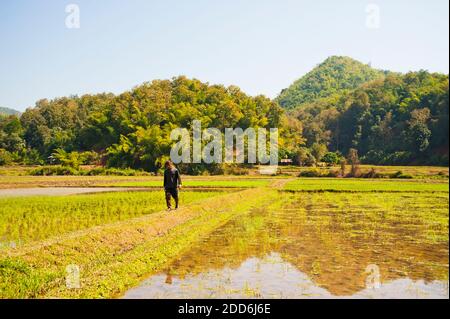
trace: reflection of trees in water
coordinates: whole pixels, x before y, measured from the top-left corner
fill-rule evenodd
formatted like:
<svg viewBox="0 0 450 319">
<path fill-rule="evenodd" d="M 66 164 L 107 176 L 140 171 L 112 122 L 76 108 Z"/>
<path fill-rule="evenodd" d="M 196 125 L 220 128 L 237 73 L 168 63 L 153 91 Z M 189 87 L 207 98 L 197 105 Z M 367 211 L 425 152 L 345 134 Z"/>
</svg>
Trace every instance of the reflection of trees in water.
<svg viewBox="0 0 450 319">
<path fill-rule="evenodd" d="M 188 274 L 194 275 L 214 269 L 237 268 L 249 257 L 263 257 L 273 251 L 280 253 L 284 259 L 306 274 L 318 285 L 337 295 L 350 295 L 365 288 L 366 272 L 367 265 L 376 264 L 380 270 L 382 283 L 405 277 L 415 280 L 423 279 L 427 281 L 448 279 L 448 241 L 430 239 L 428 235 L 429 228 L 417 208 L 417 199 L 411 198 L 402 202 L 402 215 L 394 216 L 392 212 L 381 210 L 368 199 L 367 203 L 352 202 L 352 195 L 346 195 L 343 205 L 321 200 L 320 195 L 310 194 L 294 195 L 280 194 L 280 200 L 285 202 L 282 209 L 256 209 L 250 213 L 232 220 L 196 245 L 172 264 L 168 272 L 183 277 Z M 448 206 L 448 202 L 444 202 L 442 206 Z M 443 228 L 437 230 L 449 232 Z"/>
<path fill-rule="evenodd" d="M 250 213 L 232 220 L 211 234 L 202 241 L 195 245 L 187 252 L 179 258 L 169 267 L 168 272 L 183 277 L 188 274 L 198 274 L 213 269 L 221 269 L 225 267 L 236 268 L 240 266 L 243 261 L 253 256 L 258 257 L 262 257 L 273 250 L 273 244 L 269 243 L 275 239 L 265 231 L 267 222 L 268 212 L 262 209 L 255 209 Z"/>
</svg>

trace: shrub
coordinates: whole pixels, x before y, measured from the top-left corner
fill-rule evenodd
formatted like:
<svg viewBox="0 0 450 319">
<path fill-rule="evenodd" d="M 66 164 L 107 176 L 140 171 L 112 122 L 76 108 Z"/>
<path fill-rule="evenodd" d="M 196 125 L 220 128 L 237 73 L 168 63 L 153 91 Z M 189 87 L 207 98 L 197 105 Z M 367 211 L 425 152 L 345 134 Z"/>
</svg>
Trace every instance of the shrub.
<svg viewBox="0 0 450 319">
<path fill-rule="evenodd" d="M 344 177 L 346 172 L 346 166 L 347 162 L 345 158 L 341 158 L 339 163 L 340 165 L 340 176 Z"/>
<path fill-rule="evenodd" d="M 409 174 L 405 174 L 401 171 L 398 171 L 392 174 L 390 174 L 390 178 L 401 179 L 412 179 L 413 177 L 413 176 Z"/>
<path fill-rule="evenodd" d="M 298 176 L 301 177 L 325 177 L 319 169 L 311 169 L 309 170 L 301 171 Z"/>
<path fill-rule="evenodd" d="M 11 164 L 13 161 L 13 156 L 11 153 L 4 149 L 0 149 L 0 166 L 5 165 Z"/>
<path fill-rule="evenodd" d="M 440 160 L 439 165 L 448 166 L 449 164 L 449 156 L 447 155 L 443 155 Z"/>
<path fill-rule="evenodd" d="M 249 173 L 249 169 L 245 167 L 234 164 L 222 164 L 222 169 L 224 174 L 227 175 L 248 175 Z"/>
<path fill-rule="evenodd" d="M 83 164 L 88 165 L 96 165 L 100 164 L 101 160 L 101 155 L 98 153 L 94 151 L 87 151 L 81 153 L 81 157 L 83 160 Z"/>
<path fill-rule="evenodd" d="M 328 150 L 326 145 L 317 143 L 315 143 L 311 146 L 311 150 L 310 151 L 312 156 L 315 158 L 316 162 L 319 162 L 324 156 L 327 152 Z"/>
<path fill-rule="evenodd" d="M 205 172 L 207 172 L 211 175 L 220 175 L 224 174 L 224 166 L 219 164 L 206 164 L 202 163 L 196 164 L 187 164 L 179 163 L 181 164 L 177 165 L 178 168 L 182 174 L 190 175 L 194 175 L 196 176 L 205 174 Z"/>
<path fill-rule="evenodd" d="M 386 155 L 385 154 L 383 151 L 370 150 L 361 158 L 361 162 L 367 164 L 373 164 L 377 165 L 383 162 L 384 159 Z"/>
<path fill-rule="evenodd" d="M 326 163 L 327 165 L 331 166 L 339 164 L 341 158 L 338 153 L 333 152 L 329 152 L 325 154 L 321 160 L 321 161 Z"/>
<path fill-rule="evenodd" d="M 101 167 L 88 170 L 75 170 L 74 168 L 63 166 L 44 166 L 37 168 L 30 171 L 29 175 L 41 176 L 45 176 L 70 175 L 98 176 L 147 176 L 152 174 L 147 172 L 136 170 L 128 168 L 127 169 L 109 168 L 105 168 Z"/>
<path fill-rule="evenodd" d="M 348 161 L 351 165 L 351 171 L 349 175 L 347 176 L 352 177 L 359 177 L 360 174 L 359 169 L 360 162 L 359 160 L 358 151 L 355 149 L 351 148 L 349 151 L 348 157 Z"/>
<path fill-rule="evenodd" d="M 361 174 L 360 178 L 383 178 L 387 177 L 387 176 L 383 174 L 378 172 L 373 168 L 371 168 L 368 172 Z"/>
<path fill-rule="evenodd" d="M 85 171 L 81 171 L 82 176 L 83 175 L 92 176 L 97 176 L 101 175 L 106 176 L 146 176 L 150 175 L 150 173 L 129 168 L 125 169 L 111 168 L 98 167 L 100 168 L 96 168 L 89 170 Z"/>
<path fill-rule="evenodd" d="M 44 166 L 37 168 L 30 171 L 28 175 L 39 176 L 49 176 L 76 175 L 80 175 L 79 171 L 75 169 L 70 167 L 58 166 Z"/>
<path fill-rule="evenodd" d="M 59 163 L 66 167 L 69 167 L 78 170 L 80 165 L 84 163 L 85 159 L 83 153 L 75 152 L 77 151 L 71 152 L 69 153 L 64 150 L 60 148 L 58 148 L 52 153 L 52 157 Z"/>
<path fill-rule="evenodd" d="M 316 160 L 314 156 L 311 153 L 309 149 L 304 147 L 300 147 L 295 157 L 295 163 L 296 163 L 301 166 L 314 166 L 316 162 Z"/>
<path fill-rule="evenodd" d="M 426 162 L 426 164 L 430 165 L 443 166 L 448 166 L 449 162 L 448 155 L 443 155 L 435 154 L 437 155 L 432 155 Z"/>
<path fill-rule="evenodd" d="M 440 176 L 448 176 L 448 173 L 444 171 L 440 171 L 440 173 L 439 171 L 437 175 Z"/>
<path fill-rule="evenodd" d="M 408 165 L 413 159 L 412 153 L 404 151 L 400 152 L 398 152 L 392 153 L 388 155 L 382 160 L 380 164 L 385 165 Z"/>
<path fill-rule="evenodd" d="M 338 170 L 325 170 L 315 169 L 311 169 L 309 170 L 301 171 L 298 176 L 299 177 L 324 177 L 335 178 L 340 176 L 340 171 Z"/>
<path fill-rule="evenodd" d="M 28 165 L 42 165 L 44 164 L 44 160 L 41 157 L 40 153 L 35 149 L 28 149 L 22 153 L 22 160 L 23 164 Z"/>
<path fill-rule="evenodd" d="M 340 175 L 340 171 L 338 170 L 330 170 L 326 175 L 326 177 L 333 177 L 333 178 L 341 176 Z"/>
</svg>

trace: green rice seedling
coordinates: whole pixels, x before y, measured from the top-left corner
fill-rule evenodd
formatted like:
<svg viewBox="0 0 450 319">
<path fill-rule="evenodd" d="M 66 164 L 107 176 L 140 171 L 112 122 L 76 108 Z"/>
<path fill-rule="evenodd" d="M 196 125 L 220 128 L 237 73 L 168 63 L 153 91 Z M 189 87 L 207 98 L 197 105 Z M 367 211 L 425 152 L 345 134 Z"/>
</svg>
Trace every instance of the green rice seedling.
<svg viewBox="0 0 450 319">
<path fill-rule="evenodd" d="M 285 185 L 285 190 L 296 191 L 323 191 L 346 192 L 447 192 L 448 194 L 449 188 L 448 181 L 437 182 L 423 181 L 397 180 L 386 180 L 352 179 L 309 179 L 297 179 L 290 182 Z"/>
<path fill-rule="evenodd" d="M 150 192 L 121 192 L 65 196 L 1 198 L 0 203 L 0 239 L 4 242 L 26 242 L 42 240 L 50 237 L 91 227 L 137 217 L 163 210 L 165 206 L 164 193 L 160 190 Z M 183 192 L 181 196 L 182 205 L 221 194 L 220 192 Z"/>
<path fill-rule="evenodd" d="M 187 180 L 183 181 L 183 187 L 202 188 L 243 188 L 262 187 L 268 185 L 269 180 L 263 179 L 228 179 L 224 180 L 214 179 L 197 179 L 193 180 Z M 114 186 L 127 187 L 162 187 L 162 180 L 151 180 L 149 181 L 137 181 L 118 183 L 114 184 Z"/>
</svg>

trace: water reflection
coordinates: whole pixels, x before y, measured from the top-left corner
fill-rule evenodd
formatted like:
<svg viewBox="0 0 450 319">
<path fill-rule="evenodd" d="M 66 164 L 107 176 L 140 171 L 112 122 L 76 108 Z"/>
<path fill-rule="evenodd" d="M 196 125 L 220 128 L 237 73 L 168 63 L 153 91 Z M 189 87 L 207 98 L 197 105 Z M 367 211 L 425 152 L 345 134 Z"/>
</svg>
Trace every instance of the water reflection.
<svg viewBox="0 0 450 319">
<path fill-rule="evenodd" d="M 328 198 L 322 194 L 282 194 L 279 201 L 270 207 L 255 209 L 252 213 L 235 219 L 218 229 L 173 262 L 164 273 L 151 277 L 140 286 L 127 292 L 125 298 L 328 298 L 336 297 L 375 298 L 448 298 L 448 225 L 448 196 L 434 197 L 432 204 L 427 196 L 402 195 L 386 198 L 379 194 L 341 194 Z M 378 271 L 379 284 L 367 289 L 370 264 Z"/>
<path fill-rule="evenodd" d="M 182 278 L 164 274 L 153 276 L 147 280 L 139 287 L 128 291 L 124 298 L 145 299 L 169 298 L 173 299 L 204 298 L 317 298 L 338 298 L 324 288 L 319 287 L 304 273 L 291 264 L 284 261 L 279 254 L 273 253 L 263 258 L 250 258 L 243 262 L 237 269 L 225 268 L 218 270 L 212 270 L 195 275 L 188 275 Z M 443 281 L 424 282 L 423 280 L 415 281 L 408 279 L 399 279 L 383 284 L 376 288 L 367 288 L 352 295 L 353 298 L 448 298 L 448 285 Z"/>
</svg>

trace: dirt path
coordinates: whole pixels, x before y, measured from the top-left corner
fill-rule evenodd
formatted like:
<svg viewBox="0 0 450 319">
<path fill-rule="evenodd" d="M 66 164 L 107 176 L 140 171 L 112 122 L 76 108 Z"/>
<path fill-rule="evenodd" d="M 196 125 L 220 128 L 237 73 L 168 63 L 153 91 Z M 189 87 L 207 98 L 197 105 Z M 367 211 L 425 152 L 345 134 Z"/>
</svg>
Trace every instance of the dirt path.
<svg viewBox="0 0 450 319">
<path fill-rule="evenodd" d="M 283 188 L 285 185 L 287 183 L 295 179 L 293 178 L 290 178 L 286 179 L 275 179 L 271 182 L 270 187 L 277 189 L 283 189 Z"/>
</svg>

